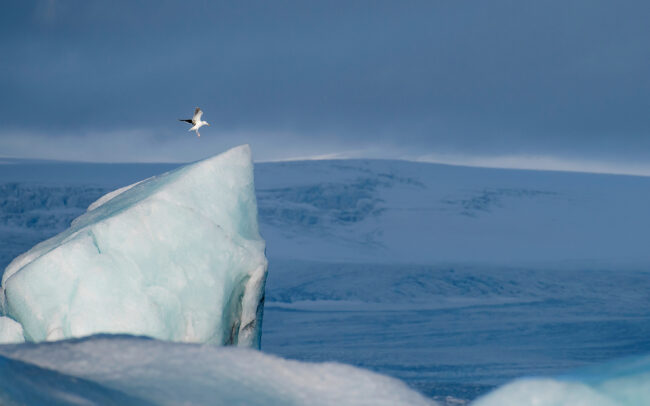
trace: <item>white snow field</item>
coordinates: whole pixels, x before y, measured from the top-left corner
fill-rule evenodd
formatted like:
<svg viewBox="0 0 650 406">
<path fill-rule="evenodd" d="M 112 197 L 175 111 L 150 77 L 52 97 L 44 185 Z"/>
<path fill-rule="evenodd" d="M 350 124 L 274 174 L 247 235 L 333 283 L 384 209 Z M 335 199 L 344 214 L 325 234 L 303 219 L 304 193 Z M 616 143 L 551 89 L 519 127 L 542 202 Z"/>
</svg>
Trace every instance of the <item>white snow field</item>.
<svg viewBox="0 0 650 406">
<path fill-rule="evenodd" d="M 357 368 L 336 363 L 317 364 L 286 360 L 251 349 L 166 342 L 127 336 L 94 336 L 89 338 L 40 344 L 0 345 L 0 404 L 33 406 L 50 405 L 119 405 L 123 406 L 176 405 L 180 406 L 227 405 L 266 405 L 270 406 L 313 405 L 422 406 L 435 404 L 398 380 Z"/>
<path fill-rule="evenodd" d="M 53 340 L 102 333 L 126 333 L 176 341 L 239 345 L 259 347 L 259 339 L 267 261 L 264 254 L 265 244 L 258 232 L 257 213 L 250 148 L 243 145 L 218 155 L 145 180 L 111 195 L 90 207 L 88 212 L 74 220 L 69 229 L 37 245 L 11 262 L 4 272 L 0 294 L 4 314 L 20 323 L 27 341 Z"/>
<path fill-rule="evenodd" d="M 339 361 L 402 379 L 410 386 L 447 405 L 463 405 L 516 378 L 539 375 L 563 384 L 565 372 L 623 357 L 650 354 L 650 254 L 646 243 L 650 222 L 650 178 L 596 174 L 490 169 L 382 160 L 347 160 L 264 163 L 254 165 L 260 232 L 266 241 L 269 264 L 261 347 L 264 352 L 304 361 Z M 0 268 L 38 242 L 62 231 L 100 195 L 179 166 L 155 164 L 100 164 L 7 160 L 0 167 Z M 530 400 L 542 396 L 531 389 Z"/>
<path fill-rule="evenodd" d="M 650 265 L 650 254 L 645 241 L 650 224 L 650 216 L 645 214 L 650 203 L 650 178 L 644 177 L 578 173 L 477 168 L 398 161 L 367 160 L 343 160 L 339 161 L 307 161 L 256 164 L 256 180 L 262 233 L 267 241 L 269 255 L 274 258 L 297 259 L 312 261 L 426 264 L 448 262 L 513 264 L 518 263 L 570 263 L 627 266 Z"/>
</svg>

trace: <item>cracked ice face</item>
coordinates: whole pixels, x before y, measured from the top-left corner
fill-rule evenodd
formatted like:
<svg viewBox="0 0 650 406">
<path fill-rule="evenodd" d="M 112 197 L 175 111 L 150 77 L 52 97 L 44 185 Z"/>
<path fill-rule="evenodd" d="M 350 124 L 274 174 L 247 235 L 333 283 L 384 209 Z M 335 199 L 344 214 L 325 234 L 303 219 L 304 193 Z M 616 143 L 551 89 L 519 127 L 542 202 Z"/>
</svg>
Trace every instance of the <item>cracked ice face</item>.
<svg viewBox="0 0 650 406">
<path fill-rule="evenodd" d="M 165 340 L 258 346 L 261 320 L 261 306 L 267 267 L 264 251 L 265 245 L 258 232 L 256 204 L 253 181 L 253 170 L 249 146 L 242 146 L 219 155 L 146 180 L 108 195 L 90 207 L 88 212 L 74 221 L 69 229 L 33 248 L 13 261 L 3 275 L 1 299 L 4 313 L 22 324 L 26 340 L 39 341 L 82 336 L 102 332 L 140 334 Z"/>
</svg>

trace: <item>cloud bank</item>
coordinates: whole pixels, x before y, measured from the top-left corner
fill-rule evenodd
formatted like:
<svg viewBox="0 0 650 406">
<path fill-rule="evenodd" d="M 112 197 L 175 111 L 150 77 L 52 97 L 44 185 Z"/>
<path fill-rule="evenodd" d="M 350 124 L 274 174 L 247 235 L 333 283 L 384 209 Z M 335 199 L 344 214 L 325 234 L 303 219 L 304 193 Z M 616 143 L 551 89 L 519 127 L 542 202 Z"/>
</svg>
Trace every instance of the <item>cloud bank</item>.
<svg viewBox="0 0 650 406">
<path fill-rule="evenodd" d="M 461 161 L 497 161 L 506 166 L 533 156 L 553 168 L 587 162 L 602 167 L 643 167 L 650 159 L 650 52 L 648 48 L 650 4 L 640 1 L 617 3 L 601 0 L 591 1 L 526 3 L 500 0 L 479 4 L 453 2 L 335 1 L 220 2 L 190 1 L 97 2 L 47 0 L 6 4 L 0 19 L 0 46 L 7 57 L 0 61 L 0 156 L 117 161 L 187 161 L 205 156 L 205 150 L 250 142 L 262 160 L 365 153 L 369 157 L 425 159 L 421 157 L 462 157 Z M 198 104 L 212 125 L 197 143 L 176 120 L 188 117 Z"/>
</svg>

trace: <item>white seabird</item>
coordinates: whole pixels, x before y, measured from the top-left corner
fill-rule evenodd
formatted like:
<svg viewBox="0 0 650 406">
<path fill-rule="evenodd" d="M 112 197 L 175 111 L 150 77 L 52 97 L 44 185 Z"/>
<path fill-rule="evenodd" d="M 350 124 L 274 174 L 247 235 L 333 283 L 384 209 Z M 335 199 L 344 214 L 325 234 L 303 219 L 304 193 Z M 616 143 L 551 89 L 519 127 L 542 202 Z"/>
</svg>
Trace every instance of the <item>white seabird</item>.
<svg viewBox="0 0 650 406">
<path fill-rule="evenodd" d="M 198 137 L 200 137 L 199 128 L 200 128 L 205 125 L 210 126 L 208 122 L 200 120 L 203 113 L 201 109 L 198 107 L 196 107 L 193 118 L 191 119 L 179 119 L 179 121 L 187 122 L 194 125 L 187 131 L 194 131 L 196 132 Z"/>
</svg>

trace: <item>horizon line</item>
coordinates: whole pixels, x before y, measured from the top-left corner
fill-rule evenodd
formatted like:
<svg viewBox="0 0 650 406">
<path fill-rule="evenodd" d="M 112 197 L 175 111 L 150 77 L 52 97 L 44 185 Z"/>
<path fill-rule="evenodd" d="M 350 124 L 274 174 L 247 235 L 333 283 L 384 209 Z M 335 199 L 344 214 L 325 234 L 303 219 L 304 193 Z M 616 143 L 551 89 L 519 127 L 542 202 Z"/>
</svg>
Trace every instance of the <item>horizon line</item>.
<svg viewBox="0 0 650 406">
<path fill-rule="evenodd" d="M 255 164 L 319 161 L 392 161 L 486 169 L 546 172 L 559 172 L 606 175 L 625 176 L 650 177 L 650 166 L 646 168 L 638 165 L 627 166 L 586 160 L 572 160 L 560 159 L 547 156 L 513 155 L 502 157 L 442 156 L 402 157 L 346 156 L 346 154 L 333 153 L 327 154 L 273 159 L 253 160 Z M 69 160 L 45 158 L 33 158 L 5 156 L 0 156 L 0 166 L 33 162 L 34 163 L 68 164 L 129 165 L 182 165 L 198 161 L 202 159 L 187 161 L 97 161 Z M 2 162 L 7 161 L 18 161 L 16 162 Z"/>
</svg>

